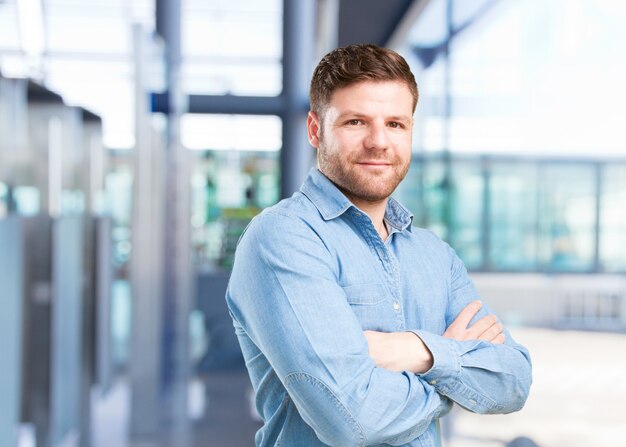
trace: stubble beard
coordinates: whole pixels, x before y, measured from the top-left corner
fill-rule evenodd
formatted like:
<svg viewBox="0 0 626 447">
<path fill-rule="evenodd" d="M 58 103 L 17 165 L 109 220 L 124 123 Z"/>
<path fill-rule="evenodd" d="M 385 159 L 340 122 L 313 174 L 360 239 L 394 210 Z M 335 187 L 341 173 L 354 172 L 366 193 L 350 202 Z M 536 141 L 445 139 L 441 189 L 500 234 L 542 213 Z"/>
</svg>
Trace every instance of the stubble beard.
<svg viewBox="0 0 626 447">
<path fill-rule="evenodd" d="M 395 156 L 390 160 L 383 153 L 376 157 L 371 156 L 367 159 L 384 160 L 391 163 L 392 169 L 379 174 L 374 172 L 369 173 L 359 168 L 356 163 L 358 160 L 351 158 L 342 161 L 337 152 L 330 152 L 322 142 L 318 149 L 318 164 L 320 171 L 330 179 L 349 199 L 356 199 L 372 203 L 379 202 L 388 198 L 407 174 L 410 164 L 410 160 L 404 163 L 399 157 Z"/>
</svg>

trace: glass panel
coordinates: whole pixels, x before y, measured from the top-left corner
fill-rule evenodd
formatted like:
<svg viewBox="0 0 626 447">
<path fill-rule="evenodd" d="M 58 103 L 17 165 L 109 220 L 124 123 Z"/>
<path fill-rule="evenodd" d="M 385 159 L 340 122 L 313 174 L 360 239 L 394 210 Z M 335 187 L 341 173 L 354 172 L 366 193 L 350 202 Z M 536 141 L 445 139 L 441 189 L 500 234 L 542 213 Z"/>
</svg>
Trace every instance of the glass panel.
<svg viewBox="0 0 626 447">
<path fill-rule="evenodd" d="M 234 0 L 226 2 L 208 2 L 197 0 L 184 0 L 183 5 L 182 50 L 183 54 L 182 83 L 185 93 L 250 95 L 255 96 L 275 96 L 281 92 L 282 23 L 282 2 L 278 0 L 266 0 L 253 2 L 249 0 Z"/>
<path fill-rule="evenodd" d="M 189 94 L 203 94 L 220 95 L 231 94 L 245 96 L 275 96 L 280 94 L 282 87 L 281 83 L 282 77 L 281 65 L 278 60 L 258 61 L 251 59 L 236 61 L 224 61 L 214 58 L 203 62 L 190 59 L 184 64 L 182 74 L 184 91 Z"/>
<path fill-rule="evenodd" d="M 113 223 L 112 235 L 113 243 L 113 255 L 114 265 L 118 268 L 122 268 L 128 263 L 131 253 L 131 229 L 133 186 L 133 177 L 130 165 L 122 165 L 116 167 L 107 174 L 105 181 L 106 187 L 106 208 L 112 217 Z"/>
<path fill-rule="evenodd" d="M 411 166 L 405 178 L 400 184 L 394 193 L 393 196 L 414 214 L 413 226 L 423 227 L 426 223 L 425 219 L 426 215 L 423 194 L 423 170 L 424 162 L 422 158 L 412 160 Z"/>
<path fill-rule="evenodd" d="M 603 173 L 600 219 L 601 224 L 600 239 L 600 261 L 604 270 L 611 272 L 622 272 L 626 271 L 626 221 L 626 165 L 617 165 L 605 166 Z"/>
<path fill-rule="evenodd" d="M 204 151 L 196 162 L 192 179 L 192 242 L 196 264 L 212 267 L 218 266 L 227 269 L 232 266 L 235 246 L 241 234 L 250 220 L 263 208 L 275 204 L 279 198 L 279 152 L 243 151 Z"/>
<path fill-rule="evenodd" d="M 181 120 L 181 138 L 183 146 L 190 149 L 203 150 L 214 150 L 279 151 L 282 144 L 282 120 L 276 116 L 233 115 L 213 114 L 209 115 L 201 114 L 184 114 Z"/>
<path fill-rule="evenodd" d="M 489 187 L 490 206 L 489 217 L 489 265 L 492 270 L 531 270 L 537 268 L 537 195 L 538 175 L 537 166 L 533 163 L 496 162 L 491 164 Z"/>
<path fill-rule="evenodd" d="M 13 196 L 17 213 L 26 216 L 31 216 L 37 214 L 40 209 L 40 192 L 36 187 L 30 186 L 18 186 L 13 189 Z"/>
<path fill-rule="evenodd" d="M 17 4 L 12 1 L 7 2 L 0 2 L 0 54 L 6 51 L 14 51 L 21 50 L 20 34 L 19 32 L 17 16 Z"/>
<path fill-rule="evenodd" d="M 448 235 L 448 228 L 450 220 L 448 205 L 448 183 L 446 179 L 446 171 L 444 162 L 440 159 L 429 159 L 424 162 L 423 181 L 425 216 L 425 220 L 426 227 L 434 232 L 440 237 L 445 239 Z"/>
<path fill-rule="evenodd" d="M 131 38 L 131 28 L 122 14 L 123 10 L 114 8 L 105 15 L 85 17 L 84 10 L 79 14 L 73 13 L 47 4 L 47 18 L 46 22 L 48 39 L 47 44 L 49 50 L 53 52 L 62 52 L 83 53 L 89 55 L 96 53 L 122 54 L 127 53 L 132 46 Z"/>
<path fill-rule="evenodd" d="M 184 146 L 198 151 L 198 157 L 194 167 L 191 181 L 192 195 L 192 210 L 191 219 L 193 248 L 197 264 L 212 267 L 231 268 L 236 244 L 246 225 L 260 210 L 277 202 L 279 198 L 279 151 L 282 145 L 282 121 L 278 116 L 219 115 L 185 114 L 181 121 L 181 138 Z"/>
<path fill-rule="evenodd" d="M 564 271 L 587 271 L 594 268 L 595 211 L 596 204 L 595 191 L 595 166 L 587 164 L 576 164 L 564 165 L 551 164 L 542 166 L 540 170 L 539 219 L 539 258 L 541 266 L 549 270 Z"/>
<path fill-rule="evenodd" d="M 470 2 L 459 0 L 452 2 L 452 15 L 455 28 L 472 22 L 472 26 L 462 29 L 450 43 L 450 82 L 452 110 L 449 150 L 474 152 L 554 154 L 620 154 L 626 144 L 626 134 L 621 131 L 621 125 L 626 119 L 626 90 L 621 87 L 626 74 L 626 66 L 616 54 L 626 54 L 625 5 L 619 1 L 570 0 L 503 2 L 479 0 Z M 423 105 L 427 109 L 428 98 L 437 95 L 430 91 L 427 79 L 444 52 L 444 41 L 446 34 L 446 1 L 430 1 L 409 33 L 405 47 L 426 71 L 417 74 L 419 84 L 423 85 Z M 431 145 L 441 131 L 437 123 L 431 128 L 426 122 L 423 140 Z M 594 94 L 580 97 L 572 94 L 583 85 L 592 86 Z"/>
<path fill-rule="evenodd" d="M 450 225 L 449 229 L 450 233 L 449 240 L 450 244 L 464 262 L 468 269 L 476 269 L 483 265 L 483 215 L 484 179 L 481 160 L 477 159 L 470 161 L 454 161 L 452 165 L 450 186 Z"/>
</svg>

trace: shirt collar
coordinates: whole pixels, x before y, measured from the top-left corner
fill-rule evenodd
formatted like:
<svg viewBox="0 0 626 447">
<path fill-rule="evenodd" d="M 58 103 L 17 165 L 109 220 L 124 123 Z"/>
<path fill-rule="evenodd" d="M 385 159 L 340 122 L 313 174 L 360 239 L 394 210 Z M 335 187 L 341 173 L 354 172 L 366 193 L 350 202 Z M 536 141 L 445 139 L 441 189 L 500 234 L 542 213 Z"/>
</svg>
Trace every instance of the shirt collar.
<svg viewBox="0 0 626 447">
<path fill-rule="evenodd" d="M 316 168 L 312 168 L 308 175 L 300 190 L 314 205 L 318 209 L 324 220 L 331 220 L 341 215 L 351 208 L 357 208 L 329 179 Z M 388 201 L 384 219 L 393 227 L 401 231 L 407 229 L 410 231 L 413 218 L 413 215 L 401 204 L 392 197 Z"/>
</svg>

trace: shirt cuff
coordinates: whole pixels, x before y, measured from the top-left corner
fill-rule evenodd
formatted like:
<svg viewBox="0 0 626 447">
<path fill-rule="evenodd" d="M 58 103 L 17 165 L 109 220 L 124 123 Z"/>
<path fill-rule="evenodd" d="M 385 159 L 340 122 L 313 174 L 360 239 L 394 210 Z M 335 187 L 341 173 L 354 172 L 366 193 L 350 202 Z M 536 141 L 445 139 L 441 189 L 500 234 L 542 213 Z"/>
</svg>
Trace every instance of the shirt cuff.
<svg viewBox="0 0 626 447">
<path fill-rule="evenodd" d="M 420 330 L 413 331 L 423 342 L 430 351 L 433 358 L 433 366 L 427 372 L 417 375 L 428 383 L 438 389 L 445 388 L 446 383 L 452 383 L 449 381 L 454 381 L 459 377 L 461 370 L 461 353 L 456 345 L 453 341 L 432 333 Z"/>
</svg>

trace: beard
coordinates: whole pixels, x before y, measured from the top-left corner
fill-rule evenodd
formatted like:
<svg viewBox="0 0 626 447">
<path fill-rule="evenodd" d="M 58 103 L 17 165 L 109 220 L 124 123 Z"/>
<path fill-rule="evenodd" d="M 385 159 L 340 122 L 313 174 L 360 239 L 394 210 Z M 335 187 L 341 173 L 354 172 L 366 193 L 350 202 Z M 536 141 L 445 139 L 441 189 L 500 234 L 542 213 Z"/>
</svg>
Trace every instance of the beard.
<svg viewBox="0 0 626 447">
<path fill-rule="evenodd" d="M 388 198 L 407 174 L 410 164 L 410 158 L 405 161 L 400 157 L 387 151 L 380 151 L 379 153 L 365 152 L 357 154 L 351 154 L 345 159 L 336 151 L 329 151 L 322 142 L 318 149 L 318 165 L 321 172 L 327 177 L 350 199 L 356 199 L 367 202 L 379 202 Z M 391 165 L 380 172 L 370 171 L 358 165 L 360 160 L 376 160 L 383 161 Z"/>
</svg>

